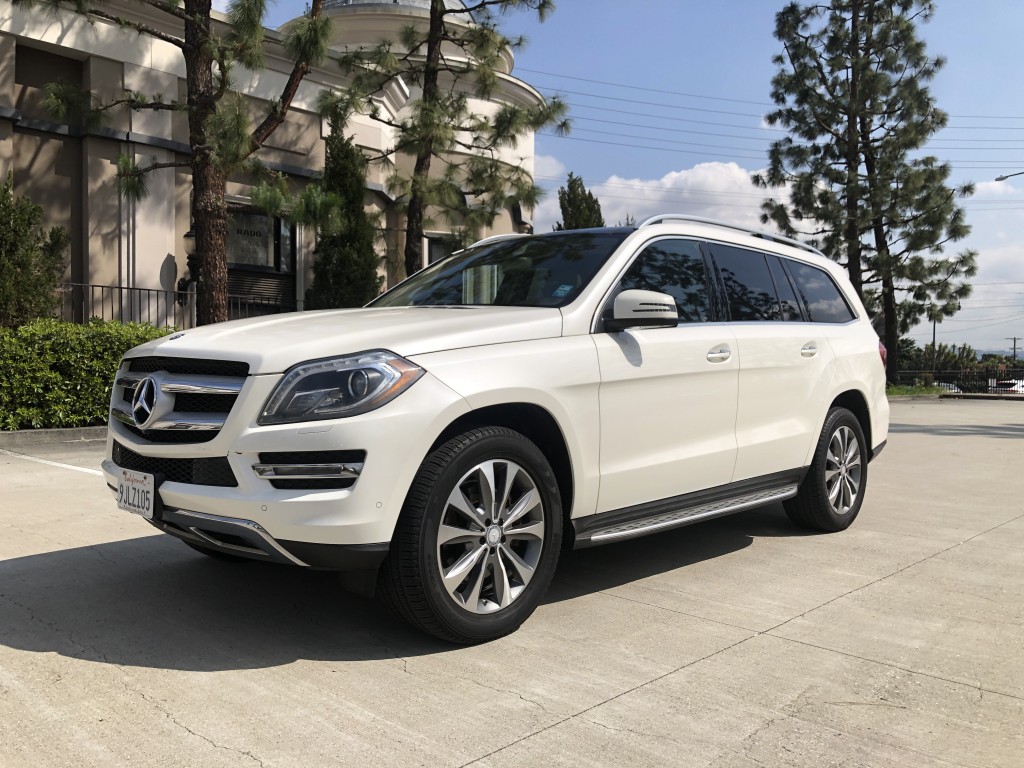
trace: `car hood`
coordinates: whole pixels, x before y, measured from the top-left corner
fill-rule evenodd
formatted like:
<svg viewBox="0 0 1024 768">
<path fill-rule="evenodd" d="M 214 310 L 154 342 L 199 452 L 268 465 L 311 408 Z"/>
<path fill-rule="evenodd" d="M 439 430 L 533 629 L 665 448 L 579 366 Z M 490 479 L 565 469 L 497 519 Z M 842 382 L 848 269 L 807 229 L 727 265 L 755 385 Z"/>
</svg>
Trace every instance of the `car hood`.
<svg viewBox="0 0 1024 768">
<path fill-rule="evenodd" d="M 127 356 L 166 356 L 245 361 L 253 374 L 279 373 L 303 361 L 384 348 L 405 357 L 459 348 L 558 337 L 562 332 L 562 316 L 557 308 L 438 306 L 316 311 L 282 314 L 215 324 L 175 333 L 134 348 Z"/>
</svg>

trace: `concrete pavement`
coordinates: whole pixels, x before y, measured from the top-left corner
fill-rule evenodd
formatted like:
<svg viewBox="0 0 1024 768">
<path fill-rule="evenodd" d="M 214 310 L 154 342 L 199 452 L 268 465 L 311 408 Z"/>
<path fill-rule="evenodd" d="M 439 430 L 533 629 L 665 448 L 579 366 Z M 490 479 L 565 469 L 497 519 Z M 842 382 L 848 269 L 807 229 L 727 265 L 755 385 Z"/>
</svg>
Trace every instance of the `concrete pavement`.
<svg viewBox="0 0 1024 768">
<path fill-rule="evenodd" d="M 378 604 L 341 594 L 332 575 L 257 564 L 226 564 L 207 559 L 118 509 L 96 470 L 103 450 L 100 442 L 21 446 L 0 453 L 0 767 L 47 766 L 623 766 L 1021 766 L 1024 743 L 1024 403 L 928 400 L 894 403 L 890 445 L 870 469 L 868 498 L 855 526 L 840 535 L 808 535 L 792 527 L 778 505 L 624 544 L 565 553 L 546 602 L 516 634 L 475 648 L 452 648 L 411 631 Z"/>
</svg>

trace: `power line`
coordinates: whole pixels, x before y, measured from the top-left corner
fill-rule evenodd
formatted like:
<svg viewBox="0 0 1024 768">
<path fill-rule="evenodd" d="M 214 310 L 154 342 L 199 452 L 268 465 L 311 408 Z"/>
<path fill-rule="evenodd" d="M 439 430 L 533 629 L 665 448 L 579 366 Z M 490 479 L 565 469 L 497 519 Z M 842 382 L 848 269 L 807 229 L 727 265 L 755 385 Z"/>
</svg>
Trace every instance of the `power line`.
<svg viewBox="0 0 1024 768">
<path fill-rule="evenodd" d="M 763 102 L 713 96 L 658 89 L 631 84 L 624 84 L 548 72 L 519 67 L 519 71 L 577 81 L 641 91 L 686 97 L 770 107 L 774 108 L 774 104 Z"/>
<path fill-rule="evenodd" d="M 557 78 L 627 89 L 693 98 L 763 106 L 774 110 L 782 106 L 775 102 L 765 102 L 682 92 L 652 88 L 634 83 L 619 83 L 536 70 L 520 67 L 520 71 L 529 72 Z M 949 117 L 959 119 L 996 120 L 1024 120 L 1024 115 L 975 115 L 949 114 Z M 691 109 L 691 108 L 672 105 L 664 105 L 652 102 L 637 102 L 627 99 L 564 90 L 561 92 L 592 97 L 613 99 L 635 103 L 653 104 L 670 108 Z M 752 115 L 748 113 L 737 113 L 727 112 L 724 114 L 734 114 L 759 117 L 762 115 Z M 533 86 L 539 88 L 550 88 L 550 86 Z"/>
</svg>

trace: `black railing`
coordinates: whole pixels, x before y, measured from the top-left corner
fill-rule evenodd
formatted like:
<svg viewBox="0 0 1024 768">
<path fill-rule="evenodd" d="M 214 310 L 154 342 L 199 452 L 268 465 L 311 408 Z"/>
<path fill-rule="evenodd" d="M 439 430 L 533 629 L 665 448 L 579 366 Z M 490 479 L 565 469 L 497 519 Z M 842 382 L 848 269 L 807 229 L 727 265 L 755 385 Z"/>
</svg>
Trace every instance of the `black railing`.
<svg viewBox="0 0 1024 768">
<path fill-rule="evenodd" d="M 899 371 L 897 383 L 903 385 L 937 385 L 952 392 L 977 393 L 992 393 L 1001 389 L 999 382 L 1024 381 L 1024 368 L 1011 368 L 986 367 L 970 369 L 941 371 Z"/>
<path fill-rule="evenodd" d="M 195 326 L 195 290 L 184 291 L 138 288 L 92 284 L 68 283 L 60 287 L 62 298 L 59 317 L 66 321 L 84 323 L 93 318 L 126 322 L 143 322 L 159 327 L 191 328 Z M 295 304 L 278 297 L 228 295 L 229 319 L 239 319 L 295 311 Z"/>
</svg>

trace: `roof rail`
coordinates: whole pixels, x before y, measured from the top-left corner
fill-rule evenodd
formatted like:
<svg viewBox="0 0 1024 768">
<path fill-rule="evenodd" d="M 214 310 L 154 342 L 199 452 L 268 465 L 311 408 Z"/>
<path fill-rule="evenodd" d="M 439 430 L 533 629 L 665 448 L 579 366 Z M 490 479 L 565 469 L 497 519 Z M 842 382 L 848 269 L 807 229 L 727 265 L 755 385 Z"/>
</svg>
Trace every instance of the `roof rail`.
<svg viewBox="0 0 1024 768">
<path fill-rule="evenodd" d="M 482 239 L 452 253 L 452 255 L 459 253 L 471 247 L 476 247 L 480 245 L 504 240 L 521 238 L 528 236 L 522 233 L 509 233 L 503 234 L 493 235 Z"/>
<path fill-rule="evenodd" d="M 637 229 L 667 221 L 685 221 L 721 227 L 739 231 L 749 235 L 770 241 L 791 246 L 825 257 L 824 253 L 815 247 L 791 238 L 709 218 L 682 214 L 661 214 L 646 219 L 638 225 Z"/>
</svg>

